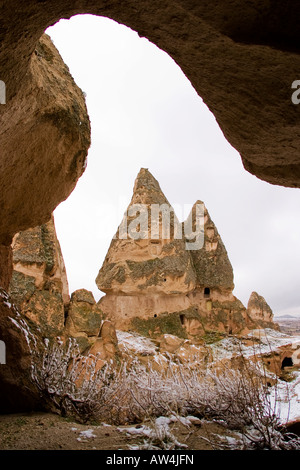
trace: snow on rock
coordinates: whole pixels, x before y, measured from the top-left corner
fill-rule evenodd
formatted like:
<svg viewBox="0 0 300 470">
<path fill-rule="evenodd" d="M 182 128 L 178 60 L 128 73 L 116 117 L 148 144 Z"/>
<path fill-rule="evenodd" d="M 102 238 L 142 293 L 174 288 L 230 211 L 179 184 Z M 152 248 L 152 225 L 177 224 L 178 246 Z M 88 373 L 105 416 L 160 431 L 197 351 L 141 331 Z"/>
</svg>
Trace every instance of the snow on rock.
<svg viewBox="0 0 300 470">
<path fill-rule="evenodd" d="M 157 348 L 153 342 L 148 338 L 142 336 L 136 333 L 131 333 L 123 331 L 118 330 L 116 331 L 119 347 L 127 351 L 133 351 L 136 353 L 144 355 L 155 355 Z"/>
<path fill-rule="evenodd" d="M 126 432 L 127 436 L 134 435 L 143 436 L 150 440 L 159 440 L 163 445 L 165 450 L 176 448 L 182 449 L 187 447 L 187 445 L 180 442 L 175 437 L 170 430 L 169 425 L 174 422 L 183 420 L 186 418 L 174 416 L 169 417 L 163 416 L 159 416 L 155 421 L 151 427 L 143 425 L 141 426 L 125 428 L 117 428 L 117 431 L 122 432 Z M 146 445 L 146 447 L 134 446 L 137 449 L 148 448 Z"/>
<path fill-rule="evenodd" d="M 144 436 L 150 440 L 152 439 L 164 442 L 167 447 L 165 448 L 187 448 L 188 446 L 184 444 L 179 442 L 172 433 L 169 427 L 171 423 L 180 422 L 186 426 L 190 426 L 191 424 L 195 424 L 199 425 L 201 422 L 199 418 L 192 416 L 188 416 L 184 417 L 182 416 L 174 415 L 169 417 L 163 416 L 156 418 L 152 426 L 141 425 L 134 427 L 128 427 L 116 428 L 120 432 L 126 432 L 128 436 L 133 435 Z M 140 449 L 142 448 L 139 446 L 135 446 L 130 448 L 133 450 L 133 448 Z M 166 444 L 167 441 L 170 444 Z"/>
<path fill-rule="evenodd" d="M 210 345 L 210 347 L 214 361 L 225 359 L 230 359 L 234 355 L 242 354 L 246 357 L 250 357 L 256 354 L 256 355 L 267 354 L 285 345 L 293 345 L 296 347 L 299 343 L 300 337 L 293 337 L 272 329 L 258 330 L 253 330 L 246 336 L 249 340 L 253 339 L 252 344 L 248 345 L 244 344 L 242 339 L 238 337 L 229 337 Z"/>
<path fill-rule="evenodd" d="M 279 380 L 276 386 L 272 388 L 270 396 L 270 402 L 272 407 L 283 424 L 292 421 L 300 420 L 300 371 L 293 372 L 294 378 L 293 382 L 286 382 Z"/>
<path fill-rule="evenodd" d="M 150 427 L 143 425 L 139 425 L 141 426 L 134 427 L 130 427 L 122 428 L 118 427 L 117 430 L 117 431 L 122 432 L 126 432 L 127 435 L 137 435 L 150 437 L 153 431 Z"/>
</svg>

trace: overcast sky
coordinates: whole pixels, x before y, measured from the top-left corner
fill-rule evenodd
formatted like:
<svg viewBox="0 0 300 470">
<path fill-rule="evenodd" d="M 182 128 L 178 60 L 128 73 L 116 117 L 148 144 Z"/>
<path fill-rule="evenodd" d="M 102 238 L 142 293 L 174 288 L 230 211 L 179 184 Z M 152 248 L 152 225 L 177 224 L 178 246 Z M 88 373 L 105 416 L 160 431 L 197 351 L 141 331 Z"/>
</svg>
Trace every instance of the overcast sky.
<svg viewBox="0 0 300 470">
<path fill-rule="evenodd" d="M 92 144 L 89 152 L 87 168 L 70 197 L 58 206 L 54 213 L 58 237 L 62 248 L 71 292 L 80 288 L 91 290 L 97 301 L 102 294 L 97 288 L 95 280 L 114 234 L 131 199 L 134 180 L 141 167 L 148 168 L 157 180 L 170 203 L 175 206 L 187 210 L 199 199 L 204 201 L 226 247 L 234 271 L 235 287 L 234 294 L 246 305 L 252 291 L 256 291 L 266 299 L 275 314 L 300 314 L 300 247 L 300 190 L 270 185 L 244 171 L 238 152 L 227 142 L 213 116 L 174 61 L 165 53 L 130 29 L 110 20 L 89 15 L 81 15 L 62 21 L 47 30 L 69 68 L 76 82 L 86 94 L 87 105 L 92 127 Z M 183 220 L 184 214 L 176 213 Z"/>
</svg>

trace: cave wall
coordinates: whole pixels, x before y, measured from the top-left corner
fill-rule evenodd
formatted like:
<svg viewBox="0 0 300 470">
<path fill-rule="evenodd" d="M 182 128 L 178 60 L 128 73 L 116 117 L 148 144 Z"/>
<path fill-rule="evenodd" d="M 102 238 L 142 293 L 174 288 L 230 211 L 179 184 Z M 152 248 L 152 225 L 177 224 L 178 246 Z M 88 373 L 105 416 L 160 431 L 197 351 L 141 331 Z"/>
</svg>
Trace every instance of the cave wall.
<svg viewBox="0 0 300 470">
<path fill-rule="evenodd" d="M 90 145 L 90 125 L 83 95 L 48 37 L 43 34 L 47 27 L 64 18 L 86 13 L 108 17 L 131 28 L 169 54 L 179 66 L 215 117 L 226 138 L 240 154 L 245 169 L 265 181 L 288 187 L 300 187 L 299 123 L 300 119 L 299 108 L 292 101 L 292 83 L 299 78 L 300 63 L 299 48 L 300 29 L 298 25 L 300 5 L 291 0 L 280 2 L 276 0 L 141 0 L 41 0 L 15 1 L 5 0 L 1 2 L 0 21 L 0 80 L 6 84 L 6 104 L 0 104 L 0 265 L 0 285 L 6 290 L 11 274 L 11 254 L 9 246 L 15 233 L 46 223 L 57 205 L 68 197 L 85 168 L 88 149 Z M 18 328 L 13 329 L 8 319 L 13 313 L 7 302 L 3 299 L 0 315 L 0 337 L 15 346 L 10 361 L 14 369 L 6 369 L 7 397 L 13 389 L 15 398 L 22 383 L 28 383 L 28 347 L 18 334 Z M 1 365 L 1 377 L 5 376 L 5 371 Z"/>
</svg>

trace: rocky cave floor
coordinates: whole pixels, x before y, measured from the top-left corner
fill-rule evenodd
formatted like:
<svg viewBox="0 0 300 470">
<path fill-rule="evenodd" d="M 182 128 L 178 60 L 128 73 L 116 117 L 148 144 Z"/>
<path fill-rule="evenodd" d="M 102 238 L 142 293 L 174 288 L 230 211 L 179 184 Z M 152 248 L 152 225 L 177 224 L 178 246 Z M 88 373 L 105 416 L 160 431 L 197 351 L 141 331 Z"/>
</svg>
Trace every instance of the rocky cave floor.
<svg viewBox="0 0 300 470">
<path fill-rule="evenodd" d="M 139 450 L 146 445 L 150 449 L 160 449 L 158 442 L 153 441 L 150 447 L 150 440 L 144 435 L 139 433 L 148 423 L 123 426 L 114 426 L 103 423 L 99 425 L 81 424 L 70 419 L 49 413 L 21 413 L 23 414 L 0 415 L 0 450 Z M 212 450 L 216 449 L 207 441 L 216 440 L 221 444 L 236 437 L 234 433 L 218 423 L 203 421 L 187 426 L 177 421 L 171 424 L 170 430 L 182 447 L 175 447 L 187 450 Z"/>
</svg>

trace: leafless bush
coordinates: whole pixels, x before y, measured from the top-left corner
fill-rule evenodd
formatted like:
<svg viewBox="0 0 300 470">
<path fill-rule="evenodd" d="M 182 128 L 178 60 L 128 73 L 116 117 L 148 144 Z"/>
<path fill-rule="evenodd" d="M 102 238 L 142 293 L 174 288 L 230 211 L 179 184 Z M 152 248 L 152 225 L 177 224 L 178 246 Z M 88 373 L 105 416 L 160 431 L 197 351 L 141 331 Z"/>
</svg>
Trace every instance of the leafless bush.
<svg viewBox="0 0 300 470">
<path fill-rule="evenodd" d="M 97 369 L 98 358 L 80 356 L 75 342 L 70 340 L 68 344 L 58 343 L 46 348 L 43 357 L 35 359 L 32 376 L 46 400 L 62 413 L 73 416 L 82 422 L 93 421 L 105 421 L 116 425 L 141 422 L 146 419 L 171 415 L 184 416 L 188 414 L 221 422 L 228 427 L 239 431 L 241 437 L 239 447 L 245 449 L 300 449 L 300 440 L 295 436 L 285 434 L 276 410 L 276 405 L 271 402 L 266 372 L 257 361 L 242 360 L 239 370 L 225 367 L 217 369 L 197 369 L 173 362 L 170 355 L 167 368 L 157 371 L 151 365 L 145 366 L 135 359 L 128 363 L 124 362 L 117 367 L 109 362 Z"/>
</svg>

